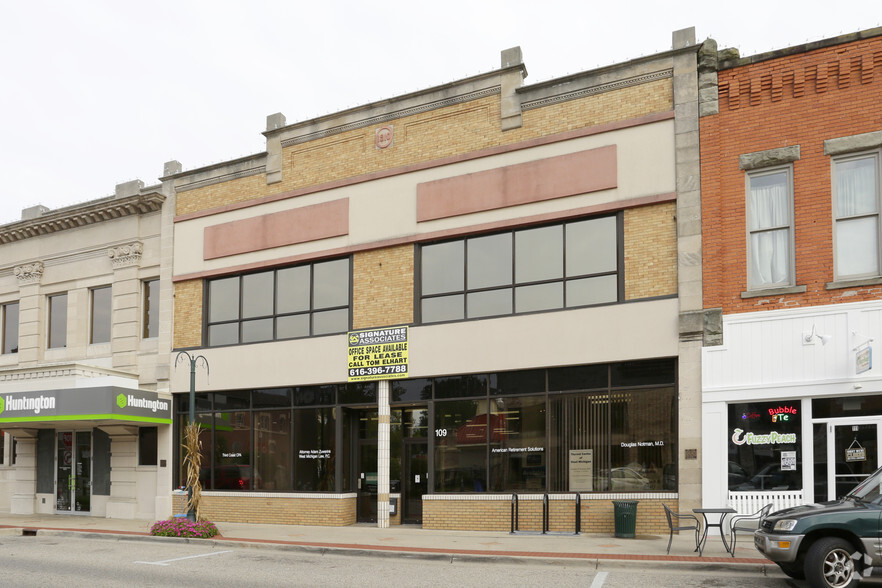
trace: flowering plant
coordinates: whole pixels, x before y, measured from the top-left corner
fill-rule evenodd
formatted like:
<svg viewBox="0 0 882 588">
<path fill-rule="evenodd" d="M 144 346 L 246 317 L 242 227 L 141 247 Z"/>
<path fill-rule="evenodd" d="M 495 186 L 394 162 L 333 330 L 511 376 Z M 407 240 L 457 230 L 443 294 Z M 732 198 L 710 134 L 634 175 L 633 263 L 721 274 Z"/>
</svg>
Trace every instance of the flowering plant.
<svg viewBox="0 0 882 588">
<path fill-rule="evenodd" d="M 198 521 L 192 521 L 186 518 L 173 518 L 170 519 L 158 521 L 151 527 L 150 534 L 156 536 L 194 538 L 208 538 L 213 537 L 219 534 L 217 527 L 211 522 L 206 520 Z"/>
</svg>

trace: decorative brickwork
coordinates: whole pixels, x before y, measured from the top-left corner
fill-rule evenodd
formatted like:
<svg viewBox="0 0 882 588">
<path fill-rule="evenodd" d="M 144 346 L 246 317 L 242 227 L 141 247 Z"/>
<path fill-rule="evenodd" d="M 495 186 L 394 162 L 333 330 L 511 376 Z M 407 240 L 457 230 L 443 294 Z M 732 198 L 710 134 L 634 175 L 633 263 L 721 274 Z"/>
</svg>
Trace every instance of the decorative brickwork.
<svg viewBox="0 0 882 588">
<path fill-rule="evenodd" d="M 353 258 L 353 329 L 360 329 L 412 323 L 414 319 L 414 245 L 405 245 L 357 254 Z"/>
<path fill-rule="evenodd" d="M 525 140 L 546 135 L 613 122 L 622 121 L 648 114 L 666 112 L 674 109 L 672 79 L 661 79 L 641 85 L 530 110 L 523 113 L 524 125 L 520 130 L 508 132 L 520 135 L 517 140 Z"/>
<path fill-rule="evenodd" d="M 792 53 L 719 71 L 720 114 L 701 118 L 704 308 L 722 308 L 723 314 L 879 299 L 880 287 L 826 288 L 834 281 L 831 158 L 823 153 L 825 140 L 882 130 L 882 109 L 878 108 L 882 89 L 882 37 L 877 37 L 805 52 Z M 805 291 L 742 297 L 747 288 L 745 171 L 738 168 L 740 155 L 799 145 L 800 158 L 793 162 L 795 269 L 796 287 L 805 287 Z"/>
<path fill-rule="evenodd" d="M 503 133 L 499 126 L 499 95 L 492 95 L 476 100 L 405 117 L 395 121 L 395 145 L 387 149 L 376 149 L 374 145 L 374 127 L 360 128 L 284 148 L 282 182 L 267 186 L 264 173 L 182 192 L 177 197 L 177 215 L 206 210 L 282 192 L 442 158 L 611 122 L 622 121 L 648 114 L 670 111 L 673 107 L 672 80 L 668 78 L 525 111 L 521 128 Z"/>
<path fill-rule="evenodd" d="M 174 335 L 173 348 L 179 348 L 197 347 L 202 345 L 202 299 L 203 289 L 201 279 L 175 283 L 174 328 Z"/>
<path fill-rule="evenodd" d="M 658 205 L 625 210 L 624 215 L 625 298 L 629 300 L 677 294 L 677 257 L 676 204 L 671 202 Z"/>
<path fill-rule="evenodd" d="M 176 202 L 176 216 L 246 201 L 270 194 L 279 192 L 279 184 L 267 186 L 265 174 L 259 174 L 182 192 L 177 195 Z"/>
</svg>

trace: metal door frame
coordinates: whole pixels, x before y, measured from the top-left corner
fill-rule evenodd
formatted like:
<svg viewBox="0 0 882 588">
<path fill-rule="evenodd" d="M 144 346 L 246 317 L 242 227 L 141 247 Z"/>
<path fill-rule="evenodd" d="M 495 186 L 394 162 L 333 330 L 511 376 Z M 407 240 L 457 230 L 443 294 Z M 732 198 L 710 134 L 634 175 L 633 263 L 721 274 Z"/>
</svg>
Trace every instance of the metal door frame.
<svg viewBox="0 0 882 588">
<path fill-rule="evenodd" d="M 54 513 L 61 514 L 89 516 L 91 512 L 93 471 L 94 461 L 92 454 L 94 446 L 93 433 L 92 429 L 54 429 L 54 454 L 55 459 L 54 478 L 55 507 Z M 88 434 L 90 456 L 88 477 L 89 485 L 89 510 L 76 510 L 76 484 L 77 476 L 76 472 L 77 436 L 80 432 Z M 69 432 L 72 436 L 70 474 L 67 486 L 71 508 L 67 510 L 58 510 L 59 468 L 58 457 L 58 444 L 59 436 Z"/>
<path fill-rule="evenodd" d="M 876 425 L 877 461 L 873 469 L 882 466 L 882 416 L 878 417 L 863 417 L 828 419 L 824 422 L 827 428 L 827 448 L 826 452 L 827 464 L 827 496 L 823 500 L 836 500 L 836 464 L 835 427 L 847 427 L 857 425 Z M 815 501 L 822 500 L 816 496 Z"/>
</svg>

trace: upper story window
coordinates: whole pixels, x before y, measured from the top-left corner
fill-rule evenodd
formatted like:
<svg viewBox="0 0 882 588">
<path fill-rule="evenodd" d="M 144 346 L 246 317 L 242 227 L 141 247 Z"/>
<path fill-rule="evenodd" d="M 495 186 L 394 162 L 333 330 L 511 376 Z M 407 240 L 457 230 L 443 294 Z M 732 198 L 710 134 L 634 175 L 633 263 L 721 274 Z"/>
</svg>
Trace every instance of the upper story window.
<svg viewBox="0 0 882 588">
<path fill-rule="evenodd" d="M 158 336 L 159 320 L 159 280 L 148 280 L 143 283 L 143 297 L 142 338 L 153 338 Z"/>
<path fill-rule="evenodd" d="M 793 237 L 793 208 L 792 167 L 788 167 L 747 173 L 747 208 L 748 242 L 747 255 L 748 263 L 748 290 L 754 290 L 792 286 L 794 282 Z"/>
<path fill-rule="evenodd" d="M 49 304 L 49 319 L 48 348 L 59 348 L 66 347 L 67 331 L 67 321 L 68 299 L 67 293 L 49 296 L 48 300 Z"/>
<path fill-rule="evenodd" d="M 880 186 L 880 152 L 850 156 L 833 159 L 834 257 L 835 280 L 845 280 L 880 276 L 880 270 Z"/>
<path fill-rule="evenodd" d="M 112 291 L 110 285 L 105 287 L 95 288 L 91 290 L 91 316 L 90 343 L 105 343 L 111 341 L 111 331 Z"/>
<path fill-rule="evenodd" d="M 350 259 L 347 258 L 212 280 L 207 283 L 206 323 L 206 345 L 215 346 L 294 338 L 347 332 L 350 324 Z"/>
<path fill-rule="evenodd" d="M 421 248 L 420 275 L 420 311 L 422 323 L 458 320 L 541 311 L 617 302 L 621 296 L 621 214 L 535 228 L 529 228 L 426 245 Z"/>
<path fill-rule="evenodd" d="M 5 354 L 17 353 L 19 345 L 19 302 L 5 304 L 0 307 L 0 324 L 2 324 L 2 353 Z"/>
</svg>

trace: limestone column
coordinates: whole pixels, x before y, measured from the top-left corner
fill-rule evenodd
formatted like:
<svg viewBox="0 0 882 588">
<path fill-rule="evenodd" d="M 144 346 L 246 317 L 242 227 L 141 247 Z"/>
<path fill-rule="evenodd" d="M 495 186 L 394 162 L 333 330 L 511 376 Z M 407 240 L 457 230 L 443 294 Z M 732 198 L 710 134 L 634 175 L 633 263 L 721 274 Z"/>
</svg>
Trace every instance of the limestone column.
<svg viewBox="0 0 882 588">
<path fill-rule="evenodd" d="M 110 497 L 106 511 L 106 518 L 135 519 L 137 514 L 136 474 L 138 431 L 137 427 L 131 426 L 108 426 L 100 428 L 110 435 L 111 459 L 111 484 Z"/>
<path fill-rule="evenodd" d="M 19 340 L 18 363 L 19 367 L 28 367 L 35 366 L 40 359 L 41 351 L 41 334 L 40 330 L 41 320 L 41 292 L 40 283 L 43 272 L 43 262 L 37 261 L 32 263 L 16 266 L 14 272 L 20 288 L 19 301 Z"/>
<path fill-rule="evenodd" d="M 114 270 L 114 278 L 112 286 L 112 322 L 111 345 L 114 368 L 134 373 L 138 371 L 138 348 L 140 336 L 140 308 L 141 286 L 138 275 L 143 249 L 143 245 L 139 240 L 131 243 L 109 249 L 108 253 Z"/>
<path fill-rule="evenodd" d="M 677 222 L 679 325 L 679 437 L 678 441 L 679 463 L 678 489 L 680 511 L 686 511 L 701 505 L 701 363 L 702 329 L 694 326 L 702 323 L 702 276 L 701 213 L 697 50 L 694 27 L 673 32 L 673 49 L 677 52 L 673 59 L 674 126 L 676 155 Z"/>
<path fill-rule="evenodd" d="M 389 515 L 390 485 L 390 430 L 391 414 L 389 402 L 391 385 L 388 380 L 379 381 L 378 390 L 378 426 L 377 465 L 378 469 L 377 522 L 378 528 L 388 528 L 390 524 Z"/>
<path fill-rule="evenodd" d="M 33 437 L 22 436 L 21 432 L 16 436 L 14 478 L 10 508 L 10 514 L 35 514 L 36 488 L 36 430 Z"/>
</svg>

